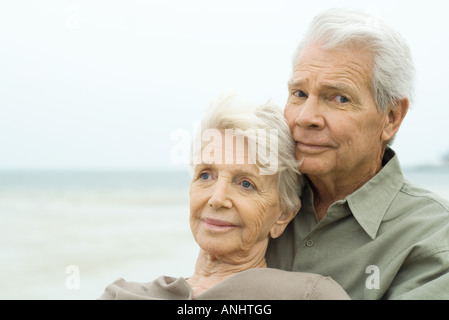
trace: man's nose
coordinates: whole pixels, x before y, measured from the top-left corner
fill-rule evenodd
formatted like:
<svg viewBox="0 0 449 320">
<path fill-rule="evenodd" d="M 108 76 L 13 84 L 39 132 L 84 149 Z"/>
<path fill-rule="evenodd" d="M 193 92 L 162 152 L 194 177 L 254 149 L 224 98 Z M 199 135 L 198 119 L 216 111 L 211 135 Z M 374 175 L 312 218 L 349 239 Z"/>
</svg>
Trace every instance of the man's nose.
<svg viewBox="0 0 449 320">
<path fill-rule="evenodd" d="M 322 105 L 321 107 L 318 97 L 313 96 L 309 96 L 305 102 L 301 106 L 298 114 L 295 120 L 296 124 L 300 127 L 305 128 L 312 128 L 321 129 L 325 126 L 325 121 L 323 115 L 324 110 Z"/>
<path fill-rule="evenodd" d="M 229 182 L 225 179 L 221 179 L 219 177 L 213 188 L 208 204 L 215 209 L 224 208 L 231 208 L 232 206 L 232 202 L 230 196 L 230 187 Z"/>
</svg>

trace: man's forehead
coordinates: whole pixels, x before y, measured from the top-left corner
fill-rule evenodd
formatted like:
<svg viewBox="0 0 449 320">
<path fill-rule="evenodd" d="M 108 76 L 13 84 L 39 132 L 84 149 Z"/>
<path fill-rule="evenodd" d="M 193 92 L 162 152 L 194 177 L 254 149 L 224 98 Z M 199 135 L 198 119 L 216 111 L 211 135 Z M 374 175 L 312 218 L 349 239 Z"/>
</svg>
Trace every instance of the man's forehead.
<svg viewBox="0 0 449 320">
<path fill-rule="evenodd" d="M 329 60 L 323 62 L 310 59 L 298 59 L 287 85 L 292 88 L 308 85 L 312 82 L 325 89 L 345 90 L 346 91 L 352 88 L 363 86 L 369 88 L 371 87 L 371 69 L 364 59 L 356 60 L 347 59 L 345 62 L 341 61 L 335 62 L 332 56 L 328 56 Z"/>
<path fill-rule="evenodd" d="M 372 54 L 368 50 L 361 48 L 348 48 L 326 49 L 316 46 L 307 46 L 298 57 L 293 68 L 293 75 L 296 73 L 315 71 L 323 72 L 329 75 L 335 73 L 337 77 L 339 72 L 344 72 L 355 73 L 355 74 L 368 76 L 371 72 L 373 64 Z"/>
</svg>

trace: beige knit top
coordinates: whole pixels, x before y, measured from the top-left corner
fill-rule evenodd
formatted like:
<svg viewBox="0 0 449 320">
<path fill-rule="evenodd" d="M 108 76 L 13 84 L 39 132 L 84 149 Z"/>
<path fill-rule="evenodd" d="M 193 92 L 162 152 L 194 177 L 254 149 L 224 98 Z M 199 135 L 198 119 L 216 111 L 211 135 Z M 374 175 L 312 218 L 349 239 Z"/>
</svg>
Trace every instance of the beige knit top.
<svg viewBox="0 0 449 320">
<path fill-rule="evenodd" d="M 199 295 L 196 300 L 346 300 L 351 299 L 341 286 L 331 278 L 311 273 L 295 272 L 290 272 L 269 268 L 254 268 L 239 273 L 228 278 Z M 104 292 L 98 299 L 103 300 L 140 300 L 144 299 L 151 300 L 161 299 L 174 300 L 192 300 L 192 290 L 185 278 L 178 278 L 162 276 L 153 281 L 144 283 L 134 282 L 128 282 L 121 278 L 107 286 Z"/>
</svg>

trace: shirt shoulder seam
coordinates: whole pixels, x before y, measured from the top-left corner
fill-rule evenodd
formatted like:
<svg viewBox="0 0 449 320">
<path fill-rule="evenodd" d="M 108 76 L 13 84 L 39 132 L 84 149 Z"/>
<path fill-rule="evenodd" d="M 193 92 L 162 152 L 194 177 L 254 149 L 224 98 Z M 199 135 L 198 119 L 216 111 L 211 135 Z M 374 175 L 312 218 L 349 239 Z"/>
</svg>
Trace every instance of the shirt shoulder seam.
<svg viewBox="0 0 449 320">
<path fill-rule="evenodd" d="M 438 204 L 442 209 L 448 213 L 449 213 L 449 208 L 447 204 L 444 204 L 440 202 L 438 198 L 420 194 L 420 195 L 409 192 L 403 189 L 405 185 L 406 187 L 407 183 L 404 183 L 400 189 L 400 192 L 408 195 L 415 198 L 424 198 Z"/>
<path fill-rule="evenodd" d="M 443 246 L 445 247 L 441 247 L 433 249 L 428 252 L 427 252 L 415 257 L 412 261 L 416 261 L 424 259 L 437 255 L 441 253 L 449 252 L 449 246 Z"/>
</svg>

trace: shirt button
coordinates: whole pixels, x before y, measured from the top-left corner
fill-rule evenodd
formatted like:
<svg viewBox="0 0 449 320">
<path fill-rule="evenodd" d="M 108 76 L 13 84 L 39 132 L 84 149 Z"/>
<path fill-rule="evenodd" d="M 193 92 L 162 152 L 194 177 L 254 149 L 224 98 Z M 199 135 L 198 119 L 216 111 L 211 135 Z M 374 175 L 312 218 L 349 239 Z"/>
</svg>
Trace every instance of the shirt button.
<svg viewBox="0 0 449 320">
<path fill-rule="evenodd" d="M 314 243 L 313 240 L 309 239 L 308 241 L 307 239 L 306 246 L 308 247 L 312 247 Z"/>
</svg>

